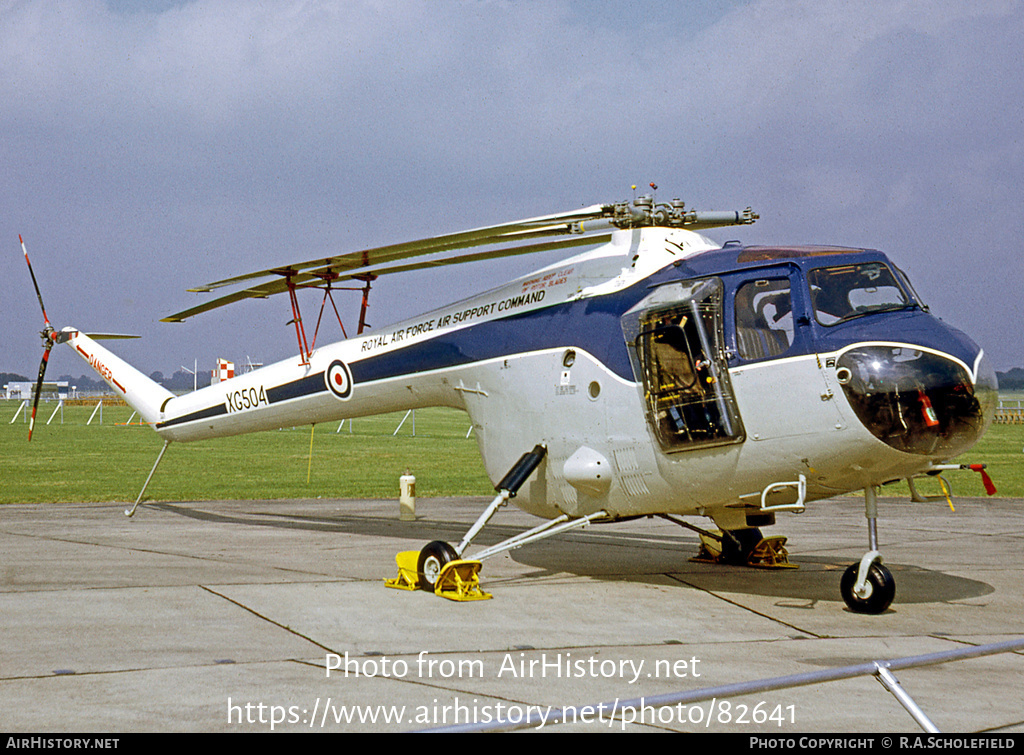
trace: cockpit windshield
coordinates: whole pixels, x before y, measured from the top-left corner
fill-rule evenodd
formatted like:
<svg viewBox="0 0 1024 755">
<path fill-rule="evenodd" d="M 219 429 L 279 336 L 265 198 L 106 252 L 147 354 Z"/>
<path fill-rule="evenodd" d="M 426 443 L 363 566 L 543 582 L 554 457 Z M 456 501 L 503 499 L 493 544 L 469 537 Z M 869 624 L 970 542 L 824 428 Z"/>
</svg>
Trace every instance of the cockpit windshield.
<svg viewBox="0 0 1024 755">
<path fill-rule="evenodd" d="M 867 262 L 814 269 L 808 273 L 808 282 L 816 318 L 822 324 L 828 326 L 856 317 L 872 313 L 904 309 L 919 306 L 915 300 L 888 266 L 880 262 Z"/>
</svg>

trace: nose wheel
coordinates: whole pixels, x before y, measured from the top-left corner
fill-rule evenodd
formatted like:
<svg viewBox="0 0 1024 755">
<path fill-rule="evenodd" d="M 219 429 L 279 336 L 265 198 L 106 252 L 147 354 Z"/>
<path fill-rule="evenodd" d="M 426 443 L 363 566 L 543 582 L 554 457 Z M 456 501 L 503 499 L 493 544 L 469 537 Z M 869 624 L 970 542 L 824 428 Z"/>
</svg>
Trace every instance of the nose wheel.
<svg viewBox="0 0 1024 755">
<path fill-rule="evenodd" d="M 856 563 L 847 568 L 841 579 L 840 588 L 844 601 L 852 612 L 866 614 L 881 614 L 891 605 L 895 595 L 895 582 L 890 571 L 880 563 L 870 563 L 863 586 L 857 589 L 858 575 L 862 564 Z"/>
<path fill-rule="evenodd" d="M 865 501 L 865 512 L 868 523 L 869 550 L 861 560 L 847 568 L 840 581 L 840 591 L 844 601 L 852 612 L 864 614 L 881 614 L 891 605 L 895 595 L 895 581 L 891 573 L 882 563 L 881 555 L 878 550 L 877 523 L 877 498 L 874 486 L 869 486 L 864 489 Z"/>
</svg>

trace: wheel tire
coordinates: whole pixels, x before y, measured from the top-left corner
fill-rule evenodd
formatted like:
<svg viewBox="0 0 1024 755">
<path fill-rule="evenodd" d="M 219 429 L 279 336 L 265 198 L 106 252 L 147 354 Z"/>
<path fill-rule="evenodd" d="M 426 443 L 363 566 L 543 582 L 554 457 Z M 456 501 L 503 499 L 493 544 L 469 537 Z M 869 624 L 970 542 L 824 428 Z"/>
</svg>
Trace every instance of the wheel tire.
<svg viewBox="0 0 1024 755">
<path fill-rule="evenodd" d="M 869 570 L 867 582 L 868 595 L 862 598 L 855 594 L 853 588 L 856 583 L 859 567 L 859 562 L 848 567 L 841 579 L 840 588 L 843 599 L 852 612 L 866 614 L 879 614 L 885 611 L 893 601 L 895 594 L 895 582 L 889 570 L 883 565 L 876 563 L 872 564 Z"/>
<path fill-rule="evenodd" d="M 457 558 L 457 554 L 453 547 L 444 541 L 432 541 L 421 550 L 418 561 L 418 575 L 420 588 L 429 592 L 433 592 L 437 581 L 444 566 Z"/>
<path fill-rule="evenodd" d="M 748 528 L 750 529 L 731 530 L 723 533 L 722 546 L 722 560 L 726 563 L 736 565 L 746 565 L 750 554 L 763 538 L 761 531 L 757 528 Z M 739 543 L 734 542 L 732 538 L 736 539 Z"/>
</svg>

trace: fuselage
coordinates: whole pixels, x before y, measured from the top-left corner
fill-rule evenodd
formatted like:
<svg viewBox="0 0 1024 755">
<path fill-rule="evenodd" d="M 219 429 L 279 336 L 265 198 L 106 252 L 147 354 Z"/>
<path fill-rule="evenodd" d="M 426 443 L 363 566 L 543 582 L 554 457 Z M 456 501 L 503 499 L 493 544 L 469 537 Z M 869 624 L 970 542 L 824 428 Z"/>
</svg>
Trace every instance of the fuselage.
<svg viewBox="0 0 1024 755">
<path fill-rule="evenodd" d="M 119 378 L 120 362 L 106 368 L 119 392 L 141 394 L 142 414 L 167 441 L 188 441 L 430 406 L 456 407 L 469 413 L 488 474 L 497 481 L 522 453 L 541 443 L 548 449 L 544 462 L 514 500 L 521 508 L 543 517 L 606 511 L 615 517 L 657 513 L 706 514 L 726 529 L 747 526 L 773 497 L 783 499 L 805 485 L 807 501 L 920 473 L 968 449 L 988 427 L 994 410 L 995 377 L 977 344 L 925 311 L 903 274 L 881 253 L 862 249 L 720 247 L 695 232 L 654 227 L 614 232 L 609 243 L 473 297 L 401 323 L 316 349 L 307 359 L 291 358 L 177 398 Z M 84 336 L 76 335 L 82 355 L 106 354 Z"/>
</svg>

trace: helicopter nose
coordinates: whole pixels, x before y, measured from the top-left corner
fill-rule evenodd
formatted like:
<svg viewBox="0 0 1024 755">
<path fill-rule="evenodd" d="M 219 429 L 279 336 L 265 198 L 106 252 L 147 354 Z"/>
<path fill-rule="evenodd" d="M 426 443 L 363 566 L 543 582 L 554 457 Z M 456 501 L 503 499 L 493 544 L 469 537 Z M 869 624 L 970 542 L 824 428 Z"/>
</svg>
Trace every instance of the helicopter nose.
<svg viewBox="0 0 1024 755">
<path fill-rule="evenodd" d="M 837 378 L 858 418 L 877 438 L 899 451 L 947 460 L 967 450 L 977 442 L 993 419 L 998 398 L 995 372 L 983 354 L 976 361 L 975 374 L 961 361 L 944 354 L 910 346 L 866 345 L 850 349 L 836 361 Z"/>
</svg>

